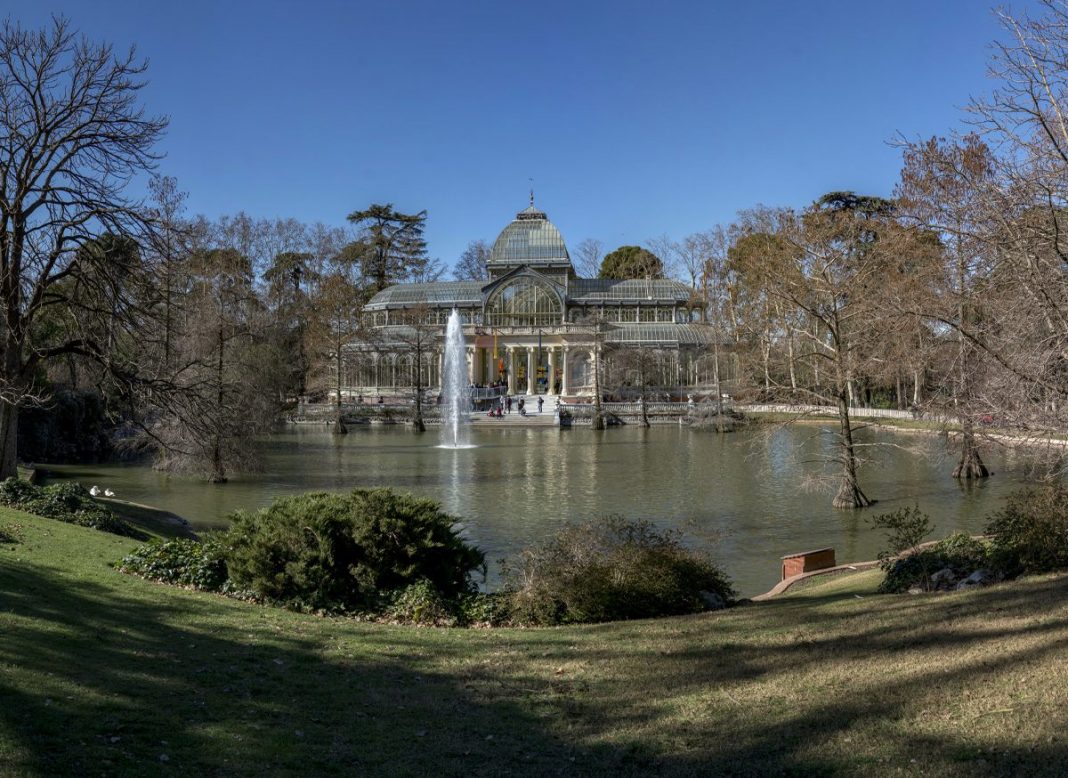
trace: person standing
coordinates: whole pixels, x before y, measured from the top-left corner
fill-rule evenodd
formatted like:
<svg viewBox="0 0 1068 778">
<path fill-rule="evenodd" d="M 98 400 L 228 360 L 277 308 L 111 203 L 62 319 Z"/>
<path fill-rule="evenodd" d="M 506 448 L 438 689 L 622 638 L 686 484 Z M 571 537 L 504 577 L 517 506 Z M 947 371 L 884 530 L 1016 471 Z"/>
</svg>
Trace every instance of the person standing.
<svg viewBox="0 0 1068 778">
<path fill-rule="evenodd" d="M 506 397 L 506 411 L 509 415 L 512 410 L 512 398 L 510 395 Z"/>
<path fill-rule="evenodd" d="M 544 401 L 542 396 L 538 396 L 537 401 L 537 411 L 539 415 L 542 411 Z"/>
</svg>

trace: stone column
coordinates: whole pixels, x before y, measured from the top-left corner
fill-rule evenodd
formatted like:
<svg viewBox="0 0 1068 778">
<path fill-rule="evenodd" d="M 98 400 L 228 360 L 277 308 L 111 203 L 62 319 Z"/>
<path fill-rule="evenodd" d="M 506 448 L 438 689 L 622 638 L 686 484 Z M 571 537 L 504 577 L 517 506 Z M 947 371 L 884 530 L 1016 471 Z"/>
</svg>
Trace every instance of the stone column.
<svg viewBox="0 0 1068 778">
<path fill-rule="evenodd" d="M 516 390 L 515 369 L 515 349 L 511 346 L 506 347 L 507 358 L 506 362 L 507 370 L 507 390 L 509 395 L 515 394 Z"/>
<path fill-rule="evenodd" d="M 556 348 L 551 346 L 548 352 L 548 379 L 547 394 L 555 394 L 555 388 Z"/>
<path fill-rule="evenodd" d="M 527 395 L 535 395 L 535 347 L 529 345 L 527 348 Z"/>
<path fill-rule="evenodd" d="M 569 392 L 568 359 L 569 348 L 565 345 L 562 350 L 562 373 L 561 394 L 566 396 Z"/>
<path fill-rule="evenodd" d="M 467 379 L 468 384 L 472 384 L 475 383 L 474 371 L 475 367 L 475 351 L 474 347 L 466 347 L 465 351 L 466 353 Z"/>
</svg>

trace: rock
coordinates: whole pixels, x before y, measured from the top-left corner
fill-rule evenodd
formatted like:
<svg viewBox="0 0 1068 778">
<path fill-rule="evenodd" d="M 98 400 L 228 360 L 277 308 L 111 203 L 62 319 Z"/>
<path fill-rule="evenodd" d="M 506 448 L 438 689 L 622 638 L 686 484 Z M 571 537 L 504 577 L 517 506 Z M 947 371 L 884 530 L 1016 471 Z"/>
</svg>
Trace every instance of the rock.
<svg viewBox="0 0 1068 778">
<path fill-rule="evenodd" d="M 952 569 L 947 567 L 939 570 L 932 575 L 930 580 L 933 587 L 948 586 L 955 583 L 957 577 L 955 573 Z"/>
<path fill-rule="evenodd" d="M 988 571 L 980 569 L 975 571 L 965 579 L 958 583 L 956 588 L 959 590 L 969 588 L 975 586 L 985 586 L 995 582 L 995 577 Z"/>
<path fill-rule="evenodd" d="M 924 593 L 924 590 L 920 587 L 912 587 L 907 590 L 907 594 L 914 595 L 919 595 Z"/>
<path fill-rule="evenodd" d="M 725 609 L 727 605 L 726 601 L 719 595 L 713 592 L 702 590 L 699 595 L 707 610 L 711 611 Z"/>
</svg>

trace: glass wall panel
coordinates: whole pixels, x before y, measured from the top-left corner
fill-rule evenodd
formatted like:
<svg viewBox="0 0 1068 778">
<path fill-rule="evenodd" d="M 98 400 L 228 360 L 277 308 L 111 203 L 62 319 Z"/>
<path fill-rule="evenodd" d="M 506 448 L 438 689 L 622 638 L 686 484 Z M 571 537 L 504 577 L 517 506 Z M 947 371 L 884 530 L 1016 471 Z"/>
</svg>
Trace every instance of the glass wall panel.
<svg viewBox="0 0 1068 778">
<path fill-rule="evenodd" d="M 547 285 L 532 278 L 519 278 L 495 292 L 486 305 L 484 322 L 490 326 L 549 326 L 560 323 L 562 319 L 562 303 L 556 292 Z"/>
</svg>

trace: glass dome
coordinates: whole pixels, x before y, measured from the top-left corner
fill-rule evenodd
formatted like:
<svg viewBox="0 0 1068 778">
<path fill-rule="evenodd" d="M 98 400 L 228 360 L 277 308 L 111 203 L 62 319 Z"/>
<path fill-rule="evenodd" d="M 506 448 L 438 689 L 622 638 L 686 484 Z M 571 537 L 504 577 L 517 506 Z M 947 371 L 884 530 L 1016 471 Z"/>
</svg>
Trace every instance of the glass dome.
<svg viewBox="0 0 1068 778">
<path fill-rule="evenodd" d="M 564 241 L 560 232 L 548 219 L 545 213 L 537 209 L 532 205 L 517 214 L 515 219 L 500 234 L 493 246 L 488 261 L 489 265 L 494 266 L 569 264 L 570 260 Z"/>
</svg>

